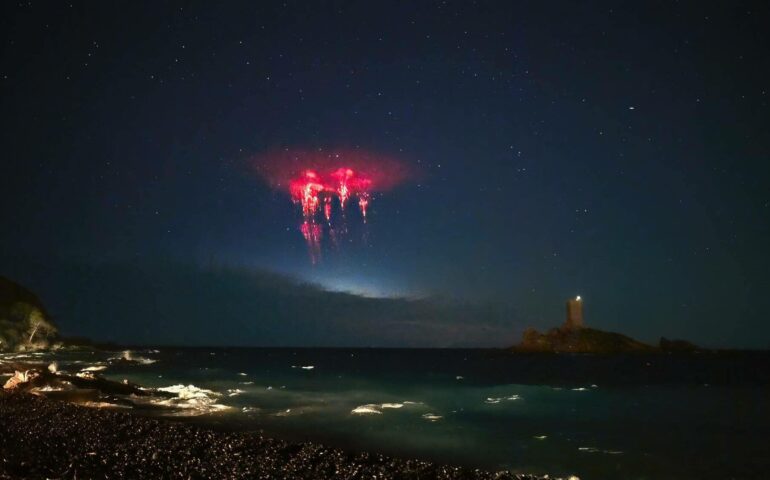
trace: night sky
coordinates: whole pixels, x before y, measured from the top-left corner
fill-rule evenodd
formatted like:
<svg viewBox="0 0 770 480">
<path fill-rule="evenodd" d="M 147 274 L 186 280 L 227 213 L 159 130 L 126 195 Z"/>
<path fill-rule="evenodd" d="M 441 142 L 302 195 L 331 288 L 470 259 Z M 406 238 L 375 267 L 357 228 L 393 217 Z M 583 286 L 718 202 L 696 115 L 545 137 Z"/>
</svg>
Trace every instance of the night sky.
<svg viewBox="0 0 770 480">
<path fill-rule="evenodd" d="M 562 323 L 565 298 L 582 295 L 588 324 L 654 342 L 661 336 L 689 339 L 708 346 L 770 348 L 770 37 L 768 4 L 688 2 L 395 2 L 93 2 L 4 2 L 0 7 L 0 139 L 0 273 L 31 287 L 45 301 L 64 333 L 143 343 L 284 345 L 501 346 L 515 341 L 526 326 L 545 328 Z M 255 158 L 280 149 L 365 151 L 393 157 L 416 173 L 393 189 L 373 194 L 366 224 L 351 211 L 349 232 L 338 245 L 324 244 L 320 260 L 313 264 L 299 228 L 303 215 L 284 190 L 274 188 L 254 169 Z"/>
</svg>

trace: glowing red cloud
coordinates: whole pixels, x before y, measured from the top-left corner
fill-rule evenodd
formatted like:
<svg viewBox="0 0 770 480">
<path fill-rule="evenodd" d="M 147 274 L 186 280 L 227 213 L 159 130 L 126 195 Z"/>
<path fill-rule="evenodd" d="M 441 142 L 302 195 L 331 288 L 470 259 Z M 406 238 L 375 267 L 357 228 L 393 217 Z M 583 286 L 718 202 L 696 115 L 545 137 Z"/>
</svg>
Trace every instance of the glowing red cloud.
<svg viewBox="0 0 770 480">
<path fill-rule="evenodd" d="M 254 158 L 253 164 L 259 174 L 265 178 L 275 188 L 287 188 L 292 180 L 296 180 L 309 170 L 325 181 L 339 181 L 345 177 L 357 179 L 353 183 L 363 187 L 359 182 L 366 182 L 370 192 L 391 190 L 411 177 L 413 172 L 404 164 L 393 157 L 355 149 L 323 150 L 325 149 L 311 150 L 283 149 L 272 151 Z"/>
<path fill-rule="evenodd" d="M 380 192 L 392 189 L 410 178 L 414 173 L 401 162 L 392 157 L 356 149 L 340 150 L 304 150 L 282 149 L 255 157 L 253 164 L 258 173 L 275 188 L 285 190 L 294 202 L 302 206 L 303 221 L 300 230 L 307 241 L 314 263 L 320 254 L 320 244 L 323 230 L 317 222 L 317 213 L 321 208 L 331 234 L 335 232 L 332 223 L 333 203 L 337 203 L 340 212 L 344 213 L 348 201 L 355 197 L 364 222 L 373 192 Z"/>
</svg>

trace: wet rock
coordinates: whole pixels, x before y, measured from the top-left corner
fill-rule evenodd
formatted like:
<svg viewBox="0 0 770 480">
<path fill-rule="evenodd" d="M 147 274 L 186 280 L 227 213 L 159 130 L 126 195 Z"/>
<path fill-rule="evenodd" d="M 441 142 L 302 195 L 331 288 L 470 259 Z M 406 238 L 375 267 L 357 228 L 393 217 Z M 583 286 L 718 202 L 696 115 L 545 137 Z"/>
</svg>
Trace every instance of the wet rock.
<svg viewBox="0 0 770 480">
<path fill-rule="evenodd" d="M 4 384 L 3 389 L 11 391 L 22 389 L 26 387 L 32 380 L 36 379 L 39 375 L 38 371 L 30 370 L 22 371 L 15 371 L 15 374 Z"/>
</svg>

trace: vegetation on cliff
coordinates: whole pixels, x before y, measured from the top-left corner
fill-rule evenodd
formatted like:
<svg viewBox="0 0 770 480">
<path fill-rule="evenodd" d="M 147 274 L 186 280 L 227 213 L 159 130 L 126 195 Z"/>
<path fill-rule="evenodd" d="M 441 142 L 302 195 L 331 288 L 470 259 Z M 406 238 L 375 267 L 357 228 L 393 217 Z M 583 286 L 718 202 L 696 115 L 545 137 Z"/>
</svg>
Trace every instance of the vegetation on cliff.
<svg viewBox="0 0 770 480">
<path fill-rule="evenodd" d="M 4 277 L 0 277 L 0 350 L 34 350 L 48 348 L 52 339 L 56 338 L 58 332 L 37 296 L 27 289 Z"/>
</svg>

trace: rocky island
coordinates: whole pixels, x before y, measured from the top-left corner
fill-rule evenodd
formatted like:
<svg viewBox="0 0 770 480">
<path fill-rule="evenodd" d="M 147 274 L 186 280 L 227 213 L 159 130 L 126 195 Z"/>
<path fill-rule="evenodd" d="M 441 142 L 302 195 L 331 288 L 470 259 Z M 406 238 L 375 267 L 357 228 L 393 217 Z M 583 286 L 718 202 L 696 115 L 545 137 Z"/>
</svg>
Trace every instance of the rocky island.
<svg viewBox="0 0 770 480">
<path fill-rule="evenodd" d="M 683 340 L 669 340 L 665 338 L 661 338 L 659 346 L 650 345 L 621 334 L 586 327 L 583 318 L 583 302 L 580 296 L 567 301 L 566 320 L 562 326 L 541 333 L 532 327 L 524 331 L 521 343 L 511 348 L 514 352 L 584 353 L 612 354 L 617 353 L 689 352 L 698 351 L 698 347 L 691 343 Z"/>
</svg>

